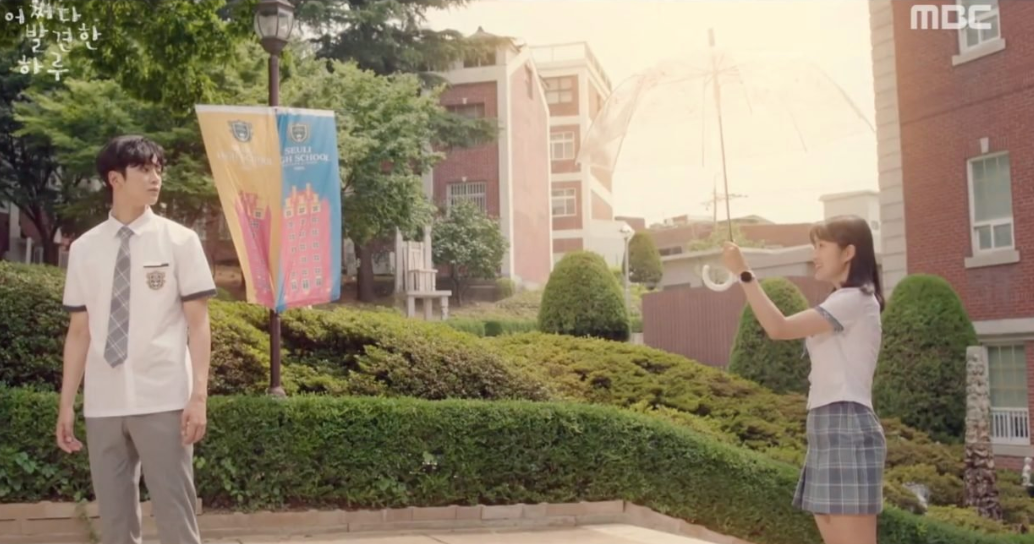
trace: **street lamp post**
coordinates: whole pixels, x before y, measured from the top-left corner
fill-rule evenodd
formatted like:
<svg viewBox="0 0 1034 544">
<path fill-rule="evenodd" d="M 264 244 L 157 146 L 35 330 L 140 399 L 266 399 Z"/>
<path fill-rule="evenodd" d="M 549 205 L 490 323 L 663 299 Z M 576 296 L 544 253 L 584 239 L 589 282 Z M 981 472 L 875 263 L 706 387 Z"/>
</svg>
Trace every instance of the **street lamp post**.
<svg viewBox="0 0 1034 544">
<path fill-rule="evenodd" d="M 289 40 L 294 21 L 294 6 L 286 0 L 261 0 L 256 7 L 254 19 L 254 28 L 260 39 L 260 43 L 269 55 L 268 70 L 268 102 L 271 107 L 279 106 L 279 62 L 280 54 Z M 271 308 L 269 318 L 269 329 L 271 340 L 271 358 L 269 394 L 278 397 L 286 396 L 281 384 L 281 367 L 280 348 L 281 334 L 279 313 Z"/>
<path fill-rule="evenodd" d="M 624 288 L 626 311 L 631 312 L 630 282 L 629 281 L 630 259 L 629 248 L 630 240 L 634 233 L 634 231 L 627 223 L 623 225 L 620 231 L 624 239 Z"/>
</svg>

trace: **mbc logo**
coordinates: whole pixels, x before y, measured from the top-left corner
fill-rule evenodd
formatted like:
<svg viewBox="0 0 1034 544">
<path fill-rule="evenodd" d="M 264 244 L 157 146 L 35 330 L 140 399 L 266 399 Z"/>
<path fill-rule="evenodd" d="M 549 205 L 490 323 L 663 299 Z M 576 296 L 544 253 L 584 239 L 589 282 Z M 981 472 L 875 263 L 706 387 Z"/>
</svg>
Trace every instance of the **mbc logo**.
<svg viewBox="0 0 1034 544">
<path fill-rule="evenodd" d="M 910 28 L 914 30 L 919 29 L 941 29 L 958 30 L 967 28 L 980 29 L 991 29 L 991 24 L 987 22 L 982 22 L 978 20 L 981 13 L 990 13 L 994 8 L 990 5 L 972 5 L 967 8 L 963 6 L 953 4 L 941 5 L 926 5 L 920 4 L 911 6 Z M 954 19 L 949 14 L 955 14 Z"/>
</svg>

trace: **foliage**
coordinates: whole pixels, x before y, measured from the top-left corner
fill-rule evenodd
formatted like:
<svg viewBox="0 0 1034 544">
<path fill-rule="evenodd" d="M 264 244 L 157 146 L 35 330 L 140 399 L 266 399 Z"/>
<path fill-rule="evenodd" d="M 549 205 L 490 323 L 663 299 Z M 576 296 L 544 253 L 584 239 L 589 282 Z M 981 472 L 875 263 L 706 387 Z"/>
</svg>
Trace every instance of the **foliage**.
<svg viewBox="0 0 1034 544">
<path fill-rule="evenodd" d="M 711 440 L 707 436 L 657 419 L 604 407 L 547 403 L 454 401 L 432 402 L 404 399 L 332 398 L 295 398 L 279 401 L 264 396 L 211 398 L 208 434 L 195 449 L 197 492 L 207 506 L 247 511 L 296 505 L 358 508 L 626 500 L 705 525 L 716 531 L 763 544 L 795 544 L 819 539 L 812 517 L 790 506 L 798 471 L 792 467 Z M 56 415 L 57 394 L 0 389 L 0 406 L 9 423 L 0 429 L 0 444 L 21 444 L 24 457 L 0 455 L 0 489 L 6 501 L 39 501 L 85 496 L 90 488 L 87 454 L 66 455 L 53 446 L 49 430 Z M 889 509 L 880 517 L 880 541 L 889 544 L 1027 544 L 1033 541 L 1029 535 L 989 536 Z"/>
<path fill-rule="evenodd" d="M 874 404 L 879 413 L 889 417 L 899 417 L 905 424 L 928 432 L 940 440 L 960 440 L 965 430 L 966 348 L 977 344 L 977 337 L 960 299 L 946 280 L 933 275 L 915 274 L 906 277 L 896 286 L 883 314 L 883 342 L 874 383 Z"/>
<path fill-rule="evenodd" d="M 477 336 L 490 337 L 537 331 L 538 325 L 537 320 L 496 318 L 481 320 L 477 318 L 451 318 L 444 323 L 456 330 Z"/>
<path fill-rule="evenodd" d="M 498 222 L 489 217 L 471 202 L 461 201 L 452 206 L 447 212 L 440 215 L 432 231 L 433 240 L 432 244 L 433 258 L 436 265 L 448 266 L 454 294 L 457 298 L 458 304 L 462 304 L 463 294 L 467 287 L 469 279 L 494 279 L 497 275 L 509 244 L 502 234 Z"/>
<path fill-rule="evenodd" d="M 551 274 L 543 295 L 539 315 L 539 330 L 551 333 L 604 338 L 621 341 L 627 340 L 629 336 L 629 318 L 621 288 L 614 278 L 602 257 L 590 251 L 577 251 L 566 253 Z"/>
<path fill-rule="evenodd" d="M 642 231 L 634 234 L 629 242 L 629 267 L 630 281 L 655 287 L 661 280 L 663 275 L 663 268 L 659 252 L 649 231 Z"/>
<path fill-rule="evenodd" d="M 799 466 L 805 453 L 805 398 L 798 394 L 780 395 L 744 379 L 666 352 L 625 343 L 532 332 L 480 339 L 452 329 L 452 323 L 429 323 L 404 319 L 390 312 L 370 312 L 343 308 L 332 311 L 296 309 L 283 315 L 283 385 L 290 395 L 317 393 L 332 395 L 420 396 L 431 400 L 448 398 L 554 400 L 610 406 L 653 416 L 702 434 L 715 441 L 752 449 L 770 458 Z M 60 345 L 68 319 L 60 304 L 63 273 L 54 267 L 0 263 L 0 309 L 11 325 L 0 329 L 0 383 L 56 391 L 60 377 Z M 957 506 L 963 471 L 963 445 L 944 445 L 892 418 L 882 420 L 888 444 L 886 500 L 891 504 L 918 510 L 916 499 L 902 484 L 913 480 L 934 489 L 931 505 Z M 210 302 L 213 321 L 213 370 L 210 382 L 217 399 L 224 393 L 260 393 L 266 386 L 269 350 L 266 326 L 269 312 L 256 304 Z M 1015 471 L 1000 471 L 997 479 L 1008 523 L 1031 523 L 1034 508 Z M 19 473 L 12 477 L 25 485 L 28 477 Z M 0 454 L 0 487 L 4 479 Z"/>
<path fill-rule="evenodd" d="M 725 242 L 730 240 L 729 229 L 729 224 L 727 223 L 717 223 L 710 233 L 708 237 L 691 241 L 684 246 L 687 252 L 703 251 L 713 249 L 721 248 Z M 765 242 L 748 238 L 743 235 L 739 225 L 733 222 L 732 229 L 732 239 L 740 248 L 759 248 L 765 246 Z"/>
<path fill-rule="evenodd" d="M 729 371 L 767 387 L 778 393 L 788 392 L 807 393 L 809 386 L 808 377 L 810 365 L 801 342 L 791 342 L 770 339 L 757 320 L 751 307 L 745 304 L 730 356 Z M 776 306 L 787 317 L 810 307 L 807 300 L 796 285 L 784 278 L 767 278 L 760 281 L 762 288 Z"/>
<path fill-rule="evenodd" d="M 975 509 L 953 506 L 932 506 L 927 513 L 928 518 L 956 526 L 989 534 L 1001 535 L 1010 532 L 1008 526 L 1000 522 L 983 517 Z"/>
<path fill-rule="evenodd" d="M 513 296 L 517 293 L 517 288 L 515 282 L 509 278 L 499 278 L 496 282 L 498 295 L 502 299 L 506 299 Z"/>
</svg>

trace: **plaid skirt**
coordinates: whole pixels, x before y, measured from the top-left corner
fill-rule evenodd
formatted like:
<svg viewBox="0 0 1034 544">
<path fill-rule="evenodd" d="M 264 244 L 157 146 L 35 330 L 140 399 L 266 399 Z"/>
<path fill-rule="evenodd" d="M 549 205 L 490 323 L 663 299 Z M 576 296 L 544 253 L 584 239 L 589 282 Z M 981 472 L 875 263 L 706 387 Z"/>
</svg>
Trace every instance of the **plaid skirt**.
<svg viewBox="0 0 1034 544">
<path fill-rule="evenodd" d="M 883 508 L 883 475 L 886 456 L 886 441 L 880 421 L 870 408 L 854 402 L 839 402 L 809 410 L 806 426 L 808 449 L 793 501 L 796 508 L 817 514 L 879 514 Z"/>
</svg>

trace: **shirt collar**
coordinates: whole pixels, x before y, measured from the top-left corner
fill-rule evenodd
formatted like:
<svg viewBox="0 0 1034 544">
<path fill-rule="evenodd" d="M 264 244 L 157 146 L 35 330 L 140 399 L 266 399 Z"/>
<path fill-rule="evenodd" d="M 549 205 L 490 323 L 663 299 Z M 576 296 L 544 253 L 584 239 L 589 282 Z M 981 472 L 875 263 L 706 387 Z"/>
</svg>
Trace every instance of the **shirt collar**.
<svg viewBox="0 0 1034 544">
<path fill-rule="evenodd" d="M 110 212 L 107 220 L 105 223 L 105 227 L 111 236 L 116 236 L 123 226 L 127 227 L 133 231 L 134 235 L 139 235 L 147 230 L 154 222 L 154 214 L 151 208 L 147 207 L 142 215 L 128 225 L 124 224 L 114 217 Z"/>
</svg>

